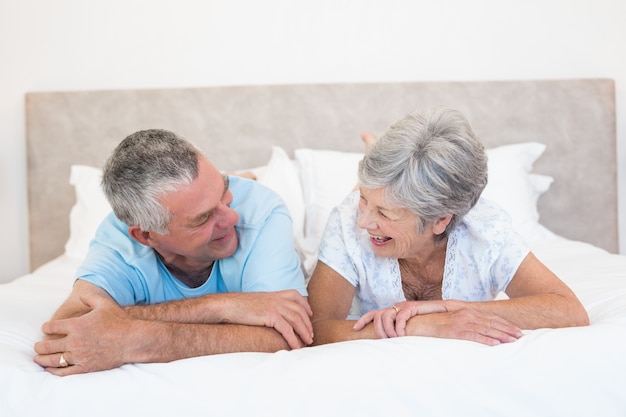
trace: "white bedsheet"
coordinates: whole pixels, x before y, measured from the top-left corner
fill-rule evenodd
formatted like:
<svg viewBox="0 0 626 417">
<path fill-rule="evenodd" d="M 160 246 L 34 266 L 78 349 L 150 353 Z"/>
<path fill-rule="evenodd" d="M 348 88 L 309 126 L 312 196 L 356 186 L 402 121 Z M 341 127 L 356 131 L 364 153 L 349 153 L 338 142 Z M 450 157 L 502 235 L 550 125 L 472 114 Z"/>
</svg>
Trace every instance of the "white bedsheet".
<svg viewBox="0 0 626 417">
<path fill-rule="evenodd" d="M 344 416 L 622 416 L 626 415 L 626 256 L 612 255 L 586 244 L 555 238 L 533 243 L 535 254 L 572 287 L 588 310 L 592 324 L 588 327 L 527 331 L 524 337 L 515 343 L 491 347 L 465 341 L 418 337 L 347 342 L 273 354 L 243 353 L 199 357 L 165 364 L 128 365 L 115 370 L 61 378 L 48 374 L 32 361 L 34 343 L 41 337 L 40 325 L 48 319 L 70 290 L 76 262 L 60 257 L 31 274 L 0 287 L 0 416 L 110 416 L 114 415 L 191 416 L 199 415 Z"/>
</svg>

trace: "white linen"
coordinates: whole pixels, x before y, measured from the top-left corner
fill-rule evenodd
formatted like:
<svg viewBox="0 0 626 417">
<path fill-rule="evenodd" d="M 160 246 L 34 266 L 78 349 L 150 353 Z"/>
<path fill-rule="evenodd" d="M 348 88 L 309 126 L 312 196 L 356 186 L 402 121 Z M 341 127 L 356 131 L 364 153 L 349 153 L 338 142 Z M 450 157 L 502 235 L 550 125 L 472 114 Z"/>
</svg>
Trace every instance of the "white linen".
<svg viewBox="0 0 626 417">
<path fill-rule="evenodd" d="M 190 416 L 202 415 L 341 416 L 565 416 L 623 416 L 626 406 L 626 256 L 612 255 L 586 244 L 553 237 L 532 243 L 535 253 L 573 288 L 589 312 L 592 323 L 589 327 L 527 331 L 524 337 L 515 343 L 491 347 L 465 341 L 418 337 L 347 342 L 275 353 L 240 353 L 193 358 L 165 364 L 138 364 L 107 371 L 61 378 L 48 374 L 32 361 L 34 343 L 41 337 L 40 327 L 70 291 L 76 260 L 60 257 L 32 273 L 0 288 L 0 416 L 109 416 L 113 415 Z"/>
</svg>

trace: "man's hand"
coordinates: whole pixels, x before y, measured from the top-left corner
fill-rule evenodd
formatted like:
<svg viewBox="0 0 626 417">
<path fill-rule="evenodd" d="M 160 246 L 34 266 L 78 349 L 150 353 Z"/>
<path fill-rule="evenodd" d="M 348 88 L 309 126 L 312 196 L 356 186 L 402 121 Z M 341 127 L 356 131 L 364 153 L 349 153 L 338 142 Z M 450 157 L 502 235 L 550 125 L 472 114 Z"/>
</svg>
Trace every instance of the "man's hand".
<svg viewBox="0 0 626 417">
<path fill-rule="evenodd" d="M 89 295 L 79 298 L 91 311 L 81 316 L 67 319 L 52 320 L 43 324 L 42 329 L 46 339 L 35 344 L 35 361 L 49 372 L 60 376 L 111 369 L 125 364 L 120 347 L 125 345 L 121 341 L 127 337 L 132 337 L 132 326 L 133 320 L 113 300 L 95 295 Z M 68 365 L 62 367 L 61 354 Z"/>
<path fill-rule="evenodd" d="M 231 323 L 270 327 L 279 332 L 292 349 L 310 345 L 313 341 L 313 329 L 310 318 L 312 311 L 306 299 L 295 290 L 286 290 L 277 292 L 239 293 L 228 293 L 228 302 L 225 306 L 219 320 L 222 323 Z"/>
<path fill-rule="evenodd" d="M 251 332 L 250 326 L 271 328 L 280 334 L 291 348 L 298 348 L 313 343 L 313 332 L 310 320 L 311 310 L 306 299 L 295 290 L 288 290 L 274 293 L 238 293 L 220 294 L 220 315 L 217 323 L 209 324 L 142 319 L 134 316 L 107 296 L 91 294 L 77 296 L 74 304 L 85 313 L 76 317 L 52 320 L 43 324 L 44 340 L 36 343 L 34 361 L 53 374 L 61 376 L 111 369 L 133 362 L 168 361 L 193 356 L 231 351 L 245 351 L 252 348 L 264 351 L 269 348 L 258 346 L 260 333 L 253 336 L 254 341 L 244 335 Z M 155 358 L 155 343 L 169 340 L 168 344 L 159 349 Z M 245 326 L 227 328 L 228 323 Z M 198 298 L 195 302 L 209 302 Z M 181 343 L 174 347 L 174 339 Z"/>
</svg>

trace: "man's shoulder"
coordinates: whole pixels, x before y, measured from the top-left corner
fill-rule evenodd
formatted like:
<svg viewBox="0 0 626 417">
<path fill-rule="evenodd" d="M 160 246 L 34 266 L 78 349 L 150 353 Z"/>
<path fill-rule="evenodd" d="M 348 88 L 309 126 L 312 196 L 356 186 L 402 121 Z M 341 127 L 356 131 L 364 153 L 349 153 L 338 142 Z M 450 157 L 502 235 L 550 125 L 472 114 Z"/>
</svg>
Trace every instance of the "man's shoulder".
<svg viewBox="0 0 626 417">
<path fill-rule="evenodd" d="M 128 233 L 128 225 L 116 217 L 114 213 L 110 213 L 103 220 L 97 230 L 92 245 L 93 249 L 102 248 L 106 248 L 106 251 L 111 252 L 114 257 L 127 262 L 128 258 L 136 259 L 139 258 L 144 258 L 147 256 L 154 255 L 154 251 L 150 248 L 141 244 L 132 238 Z"/>
<path fill-rule="evenodd" d="M 236 210 L 245 222 L 257 222 L 265 219 L 273 213 L 277 212 L 289 214 L 284 201 L 277 193 L 265 186 L 253 180 L 234 176 L 228 178 L 230 183 L 229 186 L 233 195 L 233 201 L 231 207 Z"/>
</svg>

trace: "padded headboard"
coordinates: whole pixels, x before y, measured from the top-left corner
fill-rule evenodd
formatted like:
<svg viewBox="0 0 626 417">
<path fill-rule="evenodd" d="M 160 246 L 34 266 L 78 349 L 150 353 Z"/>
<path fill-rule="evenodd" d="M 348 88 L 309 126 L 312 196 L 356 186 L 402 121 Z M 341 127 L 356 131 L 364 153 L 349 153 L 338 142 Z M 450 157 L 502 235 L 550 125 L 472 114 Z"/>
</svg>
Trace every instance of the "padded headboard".
<svg viewBox="0 0 626 417">
<path fill-rule="evenodd" d="M 370 131 L 379 134 L 393 121 L 416 109 L 439 105 L 457 108 L 466 115 L 487 147 L 526 141 L 547 143 L 547 150 L 535 165 L 535 172 L 553 176 L 555 180 L 548 194 L 540 199 L 540 221 L 553 231 L 569 238 L 586 241 L 614 252 L 618 252 L 616 140 L 614 82 L 607 79 L 581 80 L 499 81 L 493 82 L 434 82 L 242 86 L 144 90 L 49 92 L 27 93 L 26 104 L 31 268 L 36 267 L 62 253 L 69 234 L 68 217 L 75 196 L 68 182 L 71 164 L 84 164 L 100 167 L 113 148 L 127 135 L 139 129 L 163 128 L 175 131 L 203 148 L 220 169 L 239 169 L 260 166 L 269 160 L 272 145 L 280 145 L 289 152 L 302 147 L 362 152 L 359 132 Z"/>
</svg>

